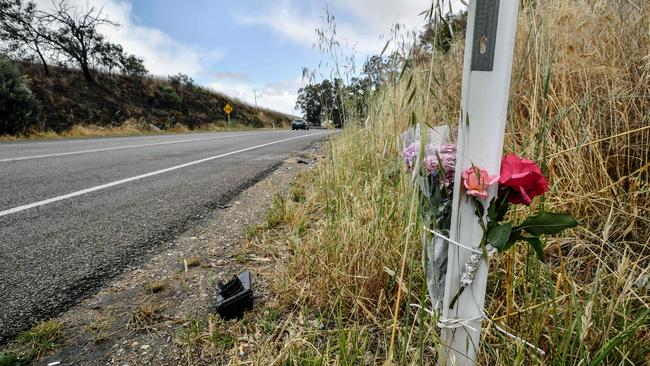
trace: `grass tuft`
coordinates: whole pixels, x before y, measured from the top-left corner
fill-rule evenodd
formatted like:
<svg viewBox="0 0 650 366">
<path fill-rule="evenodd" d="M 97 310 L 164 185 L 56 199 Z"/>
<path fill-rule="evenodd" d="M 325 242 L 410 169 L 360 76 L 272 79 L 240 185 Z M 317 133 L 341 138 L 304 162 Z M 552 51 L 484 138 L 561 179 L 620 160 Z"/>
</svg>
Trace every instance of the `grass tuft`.
<svg viewBox="0 0 650 366">
<path fill-rule="evenodd" d="M 105 318 L 97 318 L 92 322 L 85 326 L 86 331 L 90 334 L 92 339 L 95 344 L 101 343 L 109 339 L 111 335 L 111 329 L 114 323 L 111 319 Z"/>
<path fill-rule="evenodd" d="M 135 333 L 143 331 L 149 332 L 153 330 L 155 325 L 162 320 L 162 309 L 160 306 L 150 303 L 144 303 L 137 306 L 131 315 L 126 325 L 126 330 Z"/>
<path fill-rule="evenodd" d="M 63 325 L 55 320 L 50 320 L 48 321 L 39 322 L 30 329 L 20 334 L 17 339 L 23 349 L 27 349 L 27 354 L 32 358 L 40 359 L 46 352 L 57 348 L 63 337 Z"/>
<path fill-rule="evenodd" d="M 201 265 L 201 258 L 198 256 L 195 256 L 191 257 L 184 259 L 184 263 L 186 267 L 190 268 L 197 267 Z"/>
<path fill-rule="evenodd" d="M 18 366 L 27 365 L 29 362 L 29 360 L 19 356 L 14 353 L 3 353 L 1 354 L 0 355 L 0 366 Z"/>
<path fill-rule="evenodd" d="M 154 280 L 156 281 L 151 281 L 144 284 L 145 291 L 150 294 L 153 294 L 158 293 L 164 290 L 167 286 L 167 282 L 163 280 Z"/>
</svg>

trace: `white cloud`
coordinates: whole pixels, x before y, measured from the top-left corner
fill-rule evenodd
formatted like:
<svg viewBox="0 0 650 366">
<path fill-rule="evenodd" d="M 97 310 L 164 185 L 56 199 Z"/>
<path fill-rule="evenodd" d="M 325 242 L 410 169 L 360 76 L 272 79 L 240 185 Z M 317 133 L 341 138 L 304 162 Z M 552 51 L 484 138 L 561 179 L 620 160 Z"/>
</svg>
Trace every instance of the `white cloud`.
<svg viewBox="0 0 650 366">
<path fill-rule="evenodd" d="M 303 86 L 300 76 L 295 79 L 286 80 L 259 85 L 254 83 L 229 80 L 223 78 L 217 81 L 208 84 L 208 87 L 215 90 L 253 105 L 255 105 L 255 97 L 257 97 L 257 105 L 263 107 L 290 114 L 295 114 L 299 113 L 294 109 L 298 89 Z"/>
<path fill-rule="evenodd" d="M 416 0 L 403 0 L 399 1 L 391 0 L 333 0 L 334 7 L 329 10 L 335 16 L 336 30 L 336 38 L 348 52 L 353 50 L 365 55 L 379 53 L 386 43 L 386 39 L 390 38 L 394 25 L 399 24 L 402 28 L 402 33 L 419 30 L 423 27 L 425 20 L 421 13 L 430 7 L 430 1 Z M 323 19 L 325 7 L 325 1 L 320 6 L 301 11 L 295 0 L 278 0 L 269 2 L 269 7 L 260 11 L 255 15 L 235 15 L 236 20 L 244 24 L 266 26 L 290 40 L 306 47 L 312 47 L 319 41 L 315 30 L 323 28 Z M 461 0 L 442 0 L 443 13 L 449 10 L 450 1 L 454 12 L 464 7 L 460 1 Z"/>
<path fill-rule="evenodd" d="M 302 77 L 291 80 L 287 80 L 279 82 L 271 83 L 264 85 L 258 98 L 258 102 L 261 100 L 264 106 L 291 114 L 298 114 L 299 112 L 295 110 L 295 101 L 296 103 L 298 89 L 303 86 Z"/>
<path fill-rule="evenodd" d="M 125 51 L 143 59 L 149 72 L 155 75 L 165 76 L 181 72 L 206 79 L 217 80 L 207 84 L 207 87 L 254 105 L 255 97 L 253 90 L 257 89 L 257 102 L 260 106 L 287 113 L 295 113 L 294 107 L 299 85 L 294 81 L 290 81 L 260 85 L 256 84 L 249 80 L 248 74 L 241 72 L 224 71 L 216 72 L 212 71 L 209 66 L 225 56 L 220 50 L 210 50 L 200 49 L 174 39 L 163 31 L 157 28 L 143 26 L 134 21 L 131 2 L 123 0 L 68 0 L 70 5 L 80 7 L 84 9 L 88 6 L 94 6 L 112 21 L 119 24 L 119 27 L 101 26 L 100 31 L 110 41 L 122 45 Z M 51 0 L 37 0 L 37 5 L 42 9 L 51 9 L 52 5 Z"/>
<path fill-rule="evenodd" d="M 398 24 L 404 25 L 409 30 L 418 30 L 424 25 L 425 20 L 421 14 L 424 10 L 429 10 L 431 6 L 432 0 L 404 0 L 400 1 L 390 0 L 334 0 L 335 4 L 341 9 L 346 10 L 352 14 L 367 27 L 369 27 L 376 31 L 384 32 L 390 29 L 391 25 Z M 449 12 L 450 0 L 441 0 L 440 4 L 443 13 Z M 464 5 L 458 0 L 451 0 L 452 11 L 458 11 Z"/>
<path fill-rule="evenodd" d="M 323 28 L 323 22 L 321 18 L 321 13 L 323 9 L 313 9 L 307 13 L 300 13 L 295 5 L 289 0 L 280 0 L 278 4 L 273 4 L 268 11 L 262 11 L 255 15 L 236 15 L 236 20 L 243 24 L 269 27 L 277 33 L 282 35 L 287 39 L 297 44 L 310 48 L 317 45 L 318 41 L 316 30 Z M 363 27 L 356 28 L 344 23 L 336 23 L 337 39 L 343 42 L 343 45 L 350 49 L 354 48 L 363 52 L 372 52 L 376 49 L 380 42 L 379 37 L 373 34 L 371 35 L 363 32 Z"/>
<path fill-rule="evenodd" d="M 316 13 L 306 14 L 299 14 L 291 4 L 289 0 L 281 0 L 276 3 L 270 5 L 268 11 L 260 11 L 257 15 L 245 14 L 236 14 L 235 17 L 238 22 L 249 25 L 258 25 L 267 26 L 286 37 L 290 40 L 303 45 L 312 46 L 316 40 L 315 33 L 316 28 L 321 24 Z"/>
<path fill-rule="evenodd" d="M 427 2 L 420 0 L 393 1 L 389 0 L 375 0 L 370 3 L 364 0 L 334 0 L 339 7 L 352 13 L 359 21 L 363 22 L 365 26 L 377 31 L 384 32 L 390 29 L 393 24 L 401 24 L 410 29 L 422 26 L 424 22 L 422 16 L 417 15 L 427 8 Z"/>
<path fill-rule="evenodd" d="M 242 72 L 224 71 L 219 72 L 205 72 L 200 75 L 217 78 L 217 80 L 221 79 L 237 81 L 246 82 L 250 81 L 248 74 Z"/>
<path fill-rule="evenodd" d="M 110 41 L 122 45 L 125 51 L 143 59 L 146 67 L 152 74 L 164 76 L 181 72 L 192 75 L 205 71 L 207 65 L 221 59 L 224 55 L 220 50 L 202 50 L 177 41 L 161 30 L 156 28 L 139 25 L 134 22 L 132 12 L 132 6 L 130 2 L 118 0 L 73 0 L 68 2 L 74 6 L 79 6 L 85 9 L 87 5 L 103 9 L 103 14 L 120 25 L 115 27 L 105 25 L 101 26 L 100 31 Z M 42 9 L 52 8 L 52 2 L 48 0 L 37 0 L 37 5 Z"/>
</svg>

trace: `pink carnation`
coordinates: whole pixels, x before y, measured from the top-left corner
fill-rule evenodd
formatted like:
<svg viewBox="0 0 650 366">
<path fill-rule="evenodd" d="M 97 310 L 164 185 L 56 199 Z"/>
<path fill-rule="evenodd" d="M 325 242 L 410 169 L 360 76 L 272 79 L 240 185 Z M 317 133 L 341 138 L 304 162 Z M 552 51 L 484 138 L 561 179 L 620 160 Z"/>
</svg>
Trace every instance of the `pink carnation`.
<svg viewBox="0 0 650 366">
<path fill-rule="evenodd" d="M 404 149 L 402 153 L 404 159 L 409 169 L 413 169 L 416 160 L 419 153 L 420 148 L 420 144 L 416 142 L 414 142 Z"/>
<path fill-rule="evenodd" d="M 431 173 L 442 170 L 444 171 L 444 177 L 442 177 L 442 183 L 449 187 L 453 182 L 456 162 L 456 144 L 442 144 L 437 150 L 431 147 L 427 147 L 428 156 L 425 159 L 425 166 L 428 172 Z M 442 168 L 441 170 L 440 163 L 442 163 Z"/>
</svg>

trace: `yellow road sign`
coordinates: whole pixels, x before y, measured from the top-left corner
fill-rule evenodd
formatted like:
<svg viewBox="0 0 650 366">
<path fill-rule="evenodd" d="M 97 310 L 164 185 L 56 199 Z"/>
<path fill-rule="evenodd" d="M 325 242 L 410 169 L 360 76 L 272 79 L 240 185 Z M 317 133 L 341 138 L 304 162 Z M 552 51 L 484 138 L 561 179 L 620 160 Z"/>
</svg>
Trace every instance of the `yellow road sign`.
<svg viewBox="0 0 650 366">
<path fill-rule="evenodd" d="M 231 105 L 230 104 L 226 104 L 226 105 L 223 109 L 225 113 L 229 114 L 231 113 L 233 109 Z"/>
</svg>

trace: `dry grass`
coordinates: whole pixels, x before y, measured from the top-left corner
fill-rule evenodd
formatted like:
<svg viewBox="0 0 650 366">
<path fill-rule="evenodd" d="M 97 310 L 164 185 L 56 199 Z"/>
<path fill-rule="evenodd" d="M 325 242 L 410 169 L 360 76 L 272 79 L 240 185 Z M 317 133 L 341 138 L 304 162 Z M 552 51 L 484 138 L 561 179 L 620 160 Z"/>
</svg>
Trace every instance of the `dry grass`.
<svg viewBox="0 0 650 366">
<path fill-rule="evenodd" d="M 111 335 L 113 334 L 111 331 L 114 325 L 114 320 L 110 318 L 106 317 L 97 317 L 94 321 L 90 323 L 85 326 L 85 331 L 90 334 L 93 342 L 97 344 L 104 342 L 110 339 Z"/>
<path fill-rule="evenodd" d="M 153 132 L 143 130 L 130 125 L 115 127 L 104 127 L 92 125 L 74 125 L 71 129 L 63 132 L 47 131 L 34 131 L 25 135 L 17 136 L 12 136 L 4 135 L 0 136 L 0 141 L 46 140 L 51 139 L 73 138 L 96 137 L 119 136 L 126 136 L 141 135 Z"/>
<path fill-rule="evenodd" d="M 34 131 L 27 134 L 18 136 L 8 135 L 0 135 L 0 142 L 24 141 L 29 140 L 46 140 L 70 138 L 109 137 L 137 136 L 142 135 L 169 134 L 212 132 L 243 131 L 261 129 L 253 127 L 239 124 L 228 127 L 220 121 L 206 124 L 192 130 L 182 124 L 178 123 L 167 129 L 158 131 L 147 128 L 147 126 L 140 126 L 136 124 L 124 124 L 120 126 L 105 127 L 94 125 L 75 125 L 70 129 L 62 132 L 48 131 Z"/>
<path fill-rule="evenodd" d="M 136 333 L 138 332 L 145 331 L 150 332 L 154 330 L 155 325 L 163 319 L 161 306 L 148 302 L 136 306 L 129 319 L 126 325 L 126 330 Z"/>
<path fill-rule="evenodd" d="M 201 263 L 201 257 L 197 256 L 191 256 L 193 257 L 186 258 L 183 260 L 184 264 L 184 266 L 189 268 L 198 267 Z"/>
<path fill-rule="evenodd" d="M 542 205 L 571 212 L 582 221 L 582 226 L 546 243 L 547 263 L 538 264 L 524 246 L 491 262 L 486 312 L 501 326 L 547 351 L 543 356 L 487 326 L 482 334 L 481 364 L 645 364 L 650 356 L 650 330 L 648 326 L 649 291 L 634 284 L 650 273 L 650 194 L 648 178 L 650 147 L 650 67 L 648 23 L 650 8 L 649 2 L 547 0 L 521 9 L 505 149 L 535 158 L 547 169 L 552 187 Z M 259 363 L 378 364 L 388 357 L 392 312 L 399 283 L 395 276 L 406 256 L 405 298 L 401 304 L 426 303 L 420 260 L 420 245 L 414 193 L 399 158 L 398 134 L 407 128 L 412 114 L 433 125 L 458 121 L 462 51 L 461 41 L 446 55 L 440 55 L 406 73 L 402 80 L 384 89 L 372 104 L 368 128 L 351 126 L 329 143 L 326 160 L 298 182 L 307 188 L 300 199 L 276 200 L 266 231 L 258 232 L 250 247 L 261 254 L 281 257 L 285 252 L 290 258 L 279 266 L 271 279 L 286 320 L 277 327 L 292 329 L 270 337 L 257 354 Z M 437 356 L 436 322 L 416 308 L 401 306 L 394 363 L 433 363 Z M 301 316 L 305 322 L 321 321 L 322 327 L 292 326 Z"/>
<path fill-rule="evenodd" d="M 154 294 L 162 291 L 166 289 L 168 284 L 166 280 L 155 280 L 148 282 L 143 285 L 147 293 L 152 294 Z"/>
<path fill-rule="evenodd" d="M 186 362 L 193 365 L 195 360 L 201 360 L 201 364 L 214 364 L 216 361 L 212 359 L 220 356 L 224 359 L 229 359 L 231 364 L 238 364 L 238 350 L 244 350 L 243 344 L 235 348 L 237 341 L 234 334 L 239 334 L 240 339 L 245 338 L 244 336 L 246 329 L 241 323 L 233 322 L 227 322 L 220 320 L 214 315 L 209 315 L 206 321 L 199 320 L 192 318 L 187 321 L 179 332 L 175 341 L 184 349 L 185 356 L 182 362 Z"/>
</svg>

